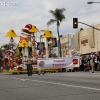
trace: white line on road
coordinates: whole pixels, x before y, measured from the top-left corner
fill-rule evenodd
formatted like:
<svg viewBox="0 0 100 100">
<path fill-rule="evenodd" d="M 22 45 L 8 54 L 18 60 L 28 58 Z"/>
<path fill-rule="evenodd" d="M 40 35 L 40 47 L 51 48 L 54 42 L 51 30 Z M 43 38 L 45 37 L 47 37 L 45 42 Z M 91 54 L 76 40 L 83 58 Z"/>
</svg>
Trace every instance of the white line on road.
<svg viewBox="0 0 100 100">
<path fill-rule="evenodd" d="M 100 91 L 100 89 L 98 88 L 85 87 L 81 86 L 70 85 L 61 83 L 50 82 L 37 80 L 28 79 L 24 79 L 25 81 L 29 81 L 42 83 L 50 84 L 63 86 L 76 88 L 86 89 L 91 90 L 95 90 Z M 9 78 L 20 80 L 22 80 L 22 78 L 10 77 Z M 3 77 L 3 76 L 2 75 L 2 77 Z M 5 78 L 5 77 L 4 76 L 4 78 Z"/>
<path fill-rule="evenodd" d="M 71 85 L 60 83 L 50 82 L 37 80 L 26 79 L 24 80 L 32 81 L 36 82 L 49 84 L 58 85 L 69 87 L 79 88 L 84 89 L 95 90 L 100 91 L 100 89 L 96 88 L 87 87 L 79 86 Z M 12 77 L 10 78 L 16 79 L 20 79 L 21 81 L 21 78 L 18 78 Z"/>
</svg>

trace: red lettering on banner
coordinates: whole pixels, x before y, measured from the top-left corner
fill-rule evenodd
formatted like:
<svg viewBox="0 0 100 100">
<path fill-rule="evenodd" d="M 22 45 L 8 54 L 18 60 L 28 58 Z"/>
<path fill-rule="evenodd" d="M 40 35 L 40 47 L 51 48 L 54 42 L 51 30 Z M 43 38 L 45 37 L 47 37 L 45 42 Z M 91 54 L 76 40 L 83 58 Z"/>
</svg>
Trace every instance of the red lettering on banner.
<svg viewBox="0 0 100 100">
<path fill-rule="evenodd" d="M 65 64 L 51 64 L 54 66 L 63 66 L 63 67 L 67 65 Z"/>
<path fill-rule="evenodd" d="M 52 60 L 55 62 L 65 62 L 65 60 Z"/>
</svg>

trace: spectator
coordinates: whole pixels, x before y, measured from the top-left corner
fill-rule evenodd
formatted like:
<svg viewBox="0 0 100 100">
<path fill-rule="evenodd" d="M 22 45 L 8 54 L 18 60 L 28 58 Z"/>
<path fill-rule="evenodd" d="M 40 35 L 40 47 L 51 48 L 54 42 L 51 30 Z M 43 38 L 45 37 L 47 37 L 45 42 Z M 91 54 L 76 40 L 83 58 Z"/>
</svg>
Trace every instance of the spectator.
<svg viewBox="0 0 100 100">
<path fill-rule="evenodd" d="M 85 65 L 84 67 L 85 63 L 84 55 L 82 55 L 81 64 L 81 71 L 84 71 Z"/>
<path fill-rule="evenodd" d="M 94 67 L 95 71 L 97 71 L 98 63 L 98 57 L 96 53 L 95 52 L 94 59 Z"/>
<path fill-rule="evenodd" d="M 98 51 L 97 53 L 97 60 L 98 64 L 97 67 L 97 71 L 100 70 L 99 65 L 100 67 L 100 53 Z"/>
<path fill-rule="evenodd" d="M 94 69 L 95 57 L 93 52 L 91 52 L 90 58 L 90 62 L 92 73 L 94 73 Z"/>
</svg>

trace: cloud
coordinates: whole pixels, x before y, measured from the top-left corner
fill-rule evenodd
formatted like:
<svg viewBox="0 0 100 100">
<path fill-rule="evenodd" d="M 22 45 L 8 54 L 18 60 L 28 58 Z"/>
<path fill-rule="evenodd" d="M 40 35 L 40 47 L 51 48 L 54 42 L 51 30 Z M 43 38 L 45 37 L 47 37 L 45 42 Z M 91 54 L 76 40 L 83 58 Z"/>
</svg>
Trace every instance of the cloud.
<svg viewBox="0 0 100 100">
<path fill-rule="evenodd" d="M 66 20 L 61 23 L 60 28 L 60 34 L 64 35 L 71 34 L 69 33 L 74 34 L 76 29 L 73 29 L 73 18 L 78 18 L 78 20 L 85 23 L 90 24 L 90 25 L 94 23 L 94 24 L 98 24 L 100 22 L 99 19 L 100 14 L 99 13 L 99 5 L 97 4 L 93 4 L 89 5 L 87 4 L 87 0 L 69 0 L 71 1 L 65 0 L 16 0 L 16 3 L 17 1 L 19 5 L 17 6 L 4 6 L 6 7 L 0 6 L 0 45 L 4 44 L 9 42 L 9 39 L 5 38 L 5 34 L 11 29 L 14 29 L 17 34 L 20 35 L 21 35 L 21 30 L 25 25 L 29 23 L 32 24 L 36 25 L 39 30 L 43 30 L 48 28 L 46 24 L 53 16 L 47 11 L 51 10 L 55 10 L 55 8 L 64 8 L 67 10 L 64 13 L 66 17 Z M 56 37 L 57 35 L 57 30 L 56 23 L 55 23 L 50 26 L 49 25 L 49 29 L 53 32 Z M 89 26 L 87 26 L 80 24 L 79 23 L 79 28 L 83 28 L 84 29 L 88 27 Z M 4 2 L 4 0 L 0 0 L 0 2 Z M 20 40 L 16 39 L 16 43 L 17 42 Z M 6 4 L 8 1 L 8 0 L 5 0 Z M 38 36 L 43 33 L 39 33 L 41 34 L 37 34 Z M 9 0 L 10 1 L 8 2 L 13 2 L 11 1 Z M 38 41 L 40 40 L 38 39 L 37 39 Z"/>
</svg>

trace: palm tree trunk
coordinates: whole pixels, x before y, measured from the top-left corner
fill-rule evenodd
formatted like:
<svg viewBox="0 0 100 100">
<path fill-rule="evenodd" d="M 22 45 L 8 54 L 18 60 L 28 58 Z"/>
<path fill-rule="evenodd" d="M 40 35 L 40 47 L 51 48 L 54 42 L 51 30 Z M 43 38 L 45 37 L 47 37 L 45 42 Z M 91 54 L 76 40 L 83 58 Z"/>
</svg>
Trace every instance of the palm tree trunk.
<svg viewBox="0 0 100 100">
<path fill-rule="evenodd" d="M 58 52 L 59 50 L 58 54 L 60 54 L 59 56 L 61 57 L 61 46 L 60 40 L 59 29 L 59 25 L 57 25 L 57 29 L 58 37 Z"/>
</svg>

